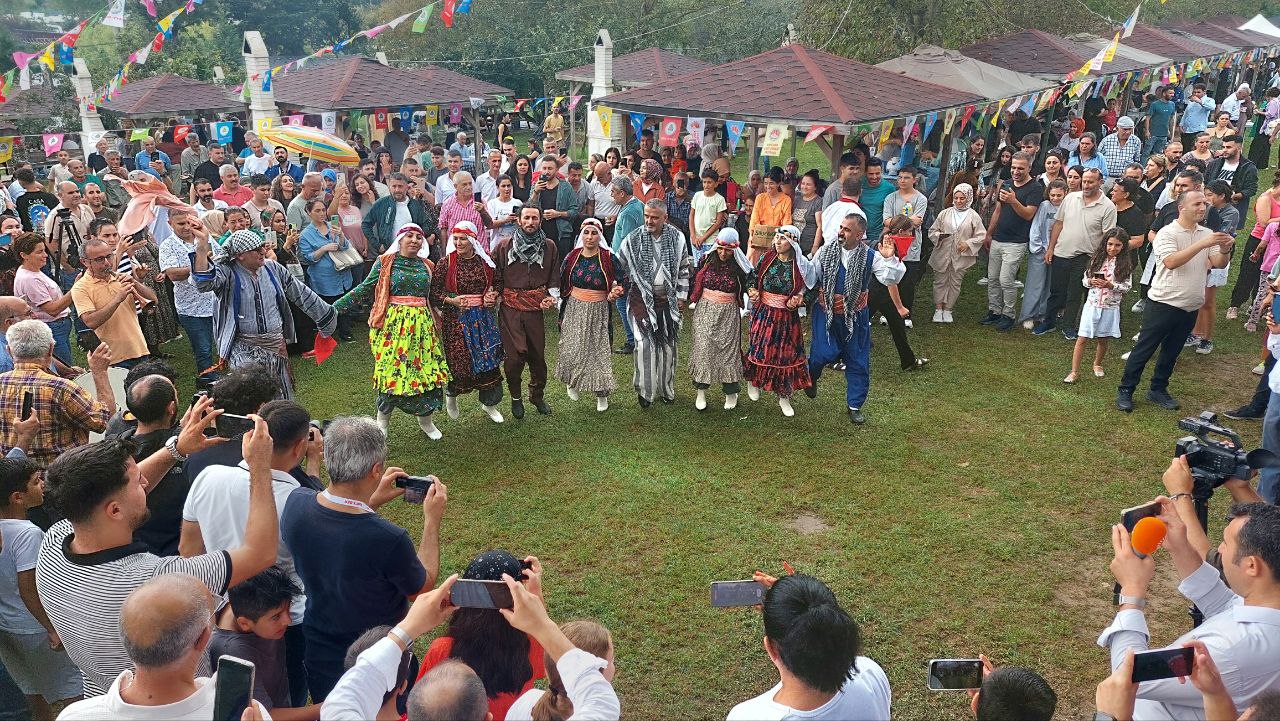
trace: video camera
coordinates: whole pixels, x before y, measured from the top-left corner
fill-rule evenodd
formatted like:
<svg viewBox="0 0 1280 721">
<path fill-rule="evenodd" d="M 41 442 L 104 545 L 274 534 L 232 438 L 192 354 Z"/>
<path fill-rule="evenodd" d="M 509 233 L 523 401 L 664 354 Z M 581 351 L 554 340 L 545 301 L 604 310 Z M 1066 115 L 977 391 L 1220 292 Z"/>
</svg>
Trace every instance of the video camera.
<svg viewBox="0 0 1280 721">
<path fill-rule="evenodd" d="M 1196 417 L 1187 417 L 1178 421 L 1178 428 L 1193 434 L 1176 440 L 1174 457 L 1185 455 L 1194 480 L 1193 497 L 1202 526 L 1207 526 L 1207 504 L 1215 489 L 1231 478 L 1247 479 L 1256 471 L 1264 467 L 1273 467 L 1280 464 L 1280 459 L 1271 451 L 1259 448 L 1245 453 L 1240 437 L 1236 432 L 1217 423 L 1217 414 L 1207 410 Z"/>
</svg>

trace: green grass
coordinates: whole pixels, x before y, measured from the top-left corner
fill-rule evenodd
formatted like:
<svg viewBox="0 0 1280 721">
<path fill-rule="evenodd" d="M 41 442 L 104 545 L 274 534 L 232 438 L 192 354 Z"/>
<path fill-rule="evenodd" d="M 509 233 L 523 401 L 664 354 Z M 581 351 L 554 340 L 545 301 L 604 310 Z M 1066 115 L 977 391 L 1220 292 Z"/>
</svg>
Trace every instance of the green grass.
<svg viewBox="0 0 1280 721">
<path fill-rule="evenodd" d="M 876 327 L 867 426 L 854 429 L 845 418 L 843 376 L 825 375 L 817 402 L 797 396 L 795 418 L 783 418 L 772 396 L 725 413 L 716 389 L 707 412 L 697 413 L 686 369 L 688 322 L 683 333 L 676 405 L 639 409 L 630 390 L 631 358 L 613 357 L 620 388 L 608 413 L 598 414 L 590 397 L 573 404 L 554 379 L 547 390 L 554 416 L 529 415 L 497 426 L 481 415 L 475 395 L 464 396 L 462 419 L 437 418 L 445 440 L 428 442 L 411 417 L 393 417 L 389 461 L 415 474 L 435 473 L 450 486 L 443 533 L 442 574 L 460 571 L 474 554 L 495 547 L 542 558 L 549 610 L 555 619 L 596 618 L 614 631 L 619 671 L 616 684 L 628 718 L 722 718 L 735 703 L 769 689 L 777 677 L 761 646 L 762 625 L 754 609 L 720 610 L 709 607 L 709 582 L 749 577 L 756 568 L 778 574 L 784 561 L 827 582 L 863 628 L 865 653 L 885 666 L 893 687 L 895 719 L 964 718 L 967 696 L 925 691 L 926 659 L 987 654 L 996 662 L 1038 668 L 1058 692 L 1062 719 L 1091 713 L 1095 685 L 1108 673 L 1108 655 L 1093 642 L 1111 617 L 1110 528 L 1122 509 L 1157 496 L 1182 415 L 1234 407 L 1250 396 L 1261 338 L 1220 317 L 1213 355 L 1182 354 L 1170 389 L 1184 404 L 1180 414 L 1162 410 L 1141 399 L 1133 415 L 1118 413 L 1112 403 L 1128 340 L 1115 342 L 1105 362 L 1108 377 L 1065 386 L 1072 346 L 1057 335 L 1036 338 L 1020 328 L 1005 335 L 976 325 L 986 299 L 973 270 L 965 283 L 954 326 L 928 323 L 931 288 L 920 287 L 912 346 L 933 361 L 923 374 L 901 373 L 888 333 Z M 374 413 L 369 349 L 357 336 L 323 366 L 297 362 L 299 397 L 317 417 Z M 1168 643 L 1190 624 L 1169 563 L 1160 556 L 1149 617 L 1155 644 Z M 382 511 L 417 537 L 421 529 L 420 508 L 395 501 Z M 792 527 L 799 514 L 813 514 L 829 529 L 805 536 Z M 1211 538 L 1219 539 L 1226 493 L 1213 502 Z M 1127 337 L 1139 327 L 1128 295 L 1121 326 Z M 1235 423 L 1250 444 L 1259 442 L 1259 423 Z M 550 356 L 558 337 L 548 315 Z M 169 350 L 190 357 L 182 340 Z"/>
</svg>

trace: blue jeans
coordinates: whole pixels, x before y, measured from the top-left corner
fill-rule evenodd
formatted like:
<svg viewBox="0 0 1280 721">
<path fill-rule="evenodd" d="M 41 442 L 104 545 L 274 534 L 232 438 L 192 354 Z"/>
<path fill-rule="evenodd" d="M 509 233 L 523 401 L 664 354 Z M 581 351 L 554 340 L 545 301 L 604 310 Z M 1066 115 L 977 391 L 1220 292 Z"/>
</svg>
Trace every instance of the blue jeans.
<svg viewBox="0 0 1280 721">
<path fill-rule="evenodd" d="M 625 295 L 616 299 L 616 307 L 626 334 L 627 344 L 634 346 L 635 339 L 627 311 L 627 300 Z"/>
<path fill-rule="evenodd" d="M 54 356 L 68 367 L 73 366 L 72 351 L 69 337 L 73 322 L 71 316 L 60 319 L 46 322 L 53 335 L 55 345 L 54 350 Z"/>
<path fill-rule="evenodd" d="M 847 332 L 844 316 L 834 318 L 829 333 L 827 329 L 827 311 L 820 305 L 814 304 L 812 316 L 812 340 L 808 362 L 810 376 L 816 385 L 825 366 L 840 359 L 845 363 L 846 393 L 847 406 L 852 409 L 860 409 L 865 403 L 869 390 L 869 373 L 871 338 L 870 323 L 863 321 L 871 316 L 868 308 L 857 314 L 857 325 L 843 343 L 839 339 Z"/>
<path fill-rule="evenodd" d="M 195 359 L 197 377 L 202 372 L 214 365 L 212 354 L 213 330 L 212 317 L 197 317 L 179 314 L 177 318 L 179 323 L 187 335 Z"/>
<path fill-rule="evenodd" d="M 1142 156 L 1144 160 L 1153 154 L 1162 153 L 1169 141 L 1169 138 L 1155 135 L 1152 135 L 1143 142 Z"/>
<path fill-rule="evenodd" d="M 1280 394 L 1272 392 L 1268 403 L 1265 417 L 1263 421 L 1262 447 L 1275 453 L 1280 453 Z M 1276 504 L 1280 485 L 1280 469 L 1272 468 L 1262 468 L 1259 474 L 1258 493 L 1267 503 Z"/>
</svg>

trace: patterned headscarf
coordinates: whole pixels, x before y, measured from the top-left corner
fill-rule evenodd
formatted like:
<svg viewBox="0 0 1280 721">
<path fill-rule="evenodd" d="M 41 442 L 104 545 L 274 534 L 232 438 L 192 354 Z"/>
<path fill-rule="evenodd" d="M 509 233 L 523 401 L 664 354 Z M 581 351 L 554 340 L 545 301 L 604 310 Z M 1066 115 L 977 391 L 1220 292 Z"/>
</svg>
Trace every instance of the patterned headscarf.
<svg viewBox="0 0 1280 721">
<path fill-rule="evenodd" d="M 643 181 L 654 182 L 660 179 L 662 174 L 662 166 L 656 159 L 650 158 L 642 161 L 640 174 Z"/>
<path fill-rule="evenodd" d="M 391 254 L 399 254 L 399 248 L 400 238 L 408 232 L 416 232 L 424 237 L 424 241 L 417 253 L 418 257 L 424 259 L 429 258 L 430 251 L 428 245 L 425 241 L 427 235 L 420 226 L 414 223 L 408 223 L 397 230 L 395 237 L 391 246 L 387 249 L 386 253 Z"/>
<path fill-rule="evenodd" d="M 735 228 L 723 228 L 718 233 L 715 245 L 717 249 L 722 248 L 733 249 L 736 262 L 745 274 L 751 274 L 753 267 L 744 252 L 741 250 L 739 235 Z"/>
<path fill-rule="evenodd" d="M 252 230 L 246 229 L 232 232 L 226 243 L 226 248 L 229 255 L 233 257 L 243 253 L 248 252 L 262 248 L 265 244 L 265 238 Z"/>
<path fill-rule="evenodd" d="M 456 247 L 453 239 L 454 235 L 461 234 L 469 236 L 472 241 L 471 246 L 479 257 L 491 268 L 495 268 L 495 264 L 478 240 L 478 232 L 476 226 L 469 221 L 460 221 L 453 226 L 445 249 L 445 255 L 449 256 L 456 252 Z"/>
<path fill-rule="evenodd" d="M 509 552 L 504 550 L 492 550 L 483 553 L 471 560 L 463 574 L 463 579 L 496 581 L 501 580 L 504 573 L 516 580 L 522 579 L 523 570 L 520 561 Z"/>
<path fill-rule="evenodd" d="M 575 249 L 583 248 L 584 244 L 582 230 L 589 225 L 595 227 L 601 237 L 601 244 L 604 245 L 604 233 L 603 224 L 597 219 L 593 217 L 588 217 L 582 221 L 580 231 L 575 245 Z"/>
</svg>

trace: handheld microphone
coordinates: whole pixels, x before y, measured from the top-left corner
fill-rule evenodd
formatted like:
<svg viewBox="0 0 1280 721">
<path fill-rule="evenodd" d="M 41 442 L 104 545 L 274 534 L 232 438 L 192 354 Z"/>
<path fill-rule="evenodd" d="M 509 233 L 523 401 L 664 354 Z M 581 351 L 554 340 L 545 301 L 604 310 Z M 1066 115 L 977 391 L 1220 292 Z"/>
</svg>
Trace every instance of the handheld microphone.
<svg viewBox="0 0 1280 721">
<path fill-rule="evenodd" d="M 1135 555 L 1141 558 L 1145 558 L 1155 552 L 1163 540 L 1167 532 L 1167 525 L 1159 519 L 1154 517 L 1144 517 L 1137 522 L 1130 534 L 1131 547 Z M 1116 583 L 1113 589 L 1113 603 L 1119 604 L 1120 584 Z"/>
</svg>

